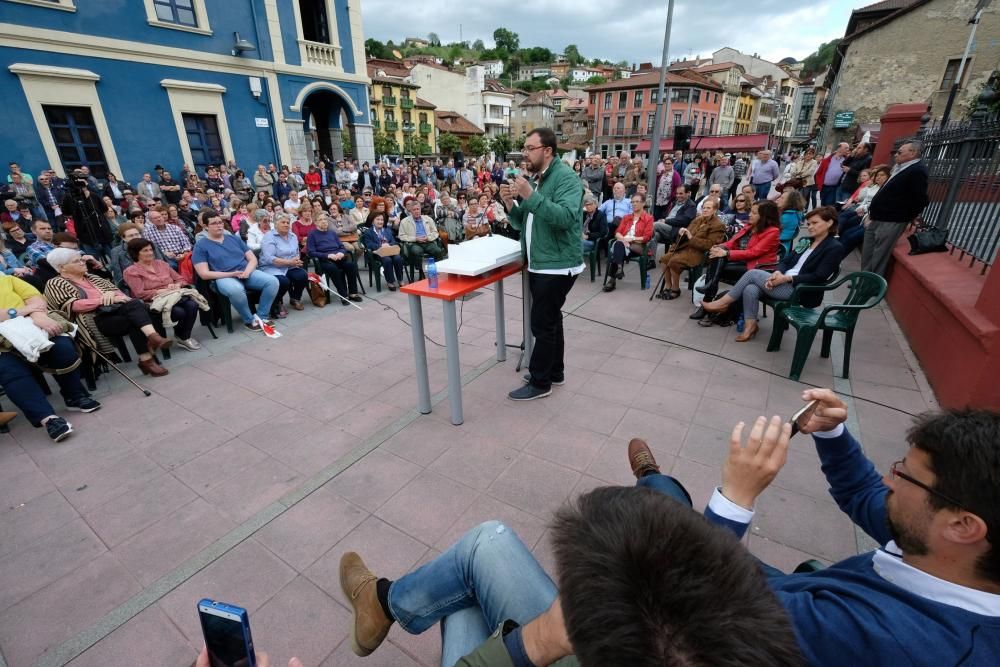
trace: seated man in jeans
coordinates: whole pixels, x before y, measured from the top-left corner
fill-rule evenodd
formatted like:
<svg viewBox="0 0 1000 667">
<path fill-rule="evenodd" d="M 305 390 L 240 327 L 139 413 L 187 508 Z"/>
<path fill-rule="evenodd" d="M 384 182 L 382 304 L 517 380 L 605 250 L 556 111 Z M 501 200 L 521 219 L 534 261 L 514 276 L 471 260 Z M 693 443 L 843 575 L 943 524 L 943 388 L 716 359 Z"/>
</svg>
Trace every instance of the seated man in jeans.
<svg viewBox="0 0 1000 667">
<path fill-rule="evenodd" d="M 38 366 L 52 371 L 68 410 L 90 413 L 99 409 L 102 405 L 91 397 L 81 383 L 79 367 L 80 359 L 72 339 L 64 335 L 57 335 L 64 329 L 61 324 L 48 316 L 48 306 L 43 296 L 32 286 L 16 277 L 0 274 L 0 322 L 18 318 L 26 318 L 48 334 L 54 346 L 39 356 Z M 34 427 L 44 426 L 50 438 L 58 443 L 72 433 L 72 425 L 56 413 L 33 374 L 31 364 L 20 354 L 7 348 L 0 352 L 0 386 Z"/>
<path fill-rule="evenodd" d="M 257 307 L 257 313 L 260 319 L 270 324 L 269 316 L 271 307 L 279 289 L 279 283 L 275 276 L 256 270 L 258 260 L 254 254 L 238 236 L 224 233 L 224 221 L 216 211 L 206 208 L 200 215 L 200 221 L 207 234 L 196 242 L 192 257 L 195 270 L 203 280 L 214 281 L 215 290 L 227 297 L 242 319 L 246 328 L 253 331 L 259 331 L 260 327 L 250 310 L 246 290 L 251 289 L 261 291 Z"/>
<path fill-rule="evenodd" d="M 414 197 L 405 197 L 404 206 L 409 215 L 400 222 L 398 238 L 401 242 L 401 250 L 405 256 L 419 262 L 426 255 L 432 256 L 435 260 L 439 261 L 445 258 L 447 254 L 441 243 L 435 223 L 429 216 L 421 216 L 421 207 L 419 201 Z"/>
<path fill-rule="evenodd" d="M 553 533 L 561 596 L 523 544 L 496 521 L 476 527 L 444 554 L 394 582 L 375 577 L 354 552 L 341 559 L 340 583 L 353 609 L 352 648 L 361 656 L 376 650 L 394 621 L 415 634 L 442 620 L 444 665 L 467 655 L 464 665 L 548 664 L 574 651 L 583 665 L 630 664 L 790 664 L 795 660 L 775 642 L 785 634 L 781 615 L 771 614 L 764 592 L 747 593 L 763 573 L 792 626 L 805 662 L 812 665 L 988 665 L 1000 654 L 1000 462 L 1000 414 L 979 409 L 922 414 L 907 434 L 908 450 L 882 477 L 844 426 L 848 407 L 829 389 L 809 389 L 802 399 L 819 401 L 814 413 L 800 421 L 801 431 L 812 434 L 832 496 L 854 522 L 883 546 L 878 550 L 852 557 L 817 572 L 786 575 L 764 564 L 743 570 L 748 555 L 735 547 L 729 554 L 708 547 L 714 536 L 676 512 L 662 524 L 635 524 L 646 512 L 644 495 L 625 496 L 601 488 L 578 500 L 584 525 L 574 531 L 574 512 L 557 513 Z M 720 486 L 713 495 L 704 518 L 741 538 L 753 516 L 753 504 L 785 463 L 792 426 L 759 417 L 742 445 L 743 423 L 734 428 Z M 689 504 L 678 482 L 662 474 L 644 441 L 629 442 L 629 459 L 639 484 Z M 747 655 L 741 620 L 760 631 L 747 642 L 766 654 Z M 599 519 L 601 507 L 620 503 L 628 506 L 606 522 Z M 697 601 L 714 607 L 705 621 Z M 714 641 L 726 643 L 720 657 L 712 653 Z M 618 534 L 608 532 L 617 520 L 627 529 Z M 754 611 L 748 597 L 761 605 Z"/>
</svg>

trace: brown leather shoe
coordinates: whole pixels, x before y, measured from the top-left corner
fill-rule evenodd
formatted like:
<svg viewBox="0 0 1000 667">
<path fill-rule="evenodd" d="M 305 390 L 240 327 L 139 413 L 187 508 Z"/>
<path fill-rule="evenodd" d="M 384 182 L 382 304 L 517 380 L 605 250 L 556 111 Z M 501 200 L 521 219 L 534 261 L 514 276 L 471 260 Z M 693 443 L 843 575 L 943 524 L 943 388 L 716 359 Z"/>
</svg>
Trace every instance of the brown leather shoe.
<svg viewBox="0 0 1000 667">
<path fill-rule="evenodd" d="M 367 568 L 359 555 L 354 552 L 347 552 L 341 558 L 339 572 L 341 588 L 352 609 L 353 624 L 350 636 L 352 649 L 355 654 L 361 657 L 367 656 L 376 650 L 386 637 L 391 626 L 391 620 L 384 613 L 378 599 L 376 589 L 377 577 Z"/>
<path fill-rule="evenodd" d="M 138 366 L 144 375 L 150 375 L 154 377 L 161 377 L 169 374 L 169 371 L 158 364 L 155 358 L 150 358 L 150 359 L 138 361 Z"/>
<path fill-rule="evenodd" d="M 164 338 L 155 332 L 147 336 L 147 342 L 150 354 L 155 354 L 156 350 L 169 348 L 174 343 L 173 338 Z"/>
<path fill-rule="evenodd" d="M 639 438 L 633 438 L 628 445 L 628 456 L 632 472 L 638 479 L 648 472 L 654 472 L 659 473 L 660 469 L 656 462 L 654 457 L 646 442 Z"/>
<path fill-rule="evenodd" d="M 300 311 L 304 310 L 304 306 L 302 302 L 301 301 L 291 300 L 290 303 L 291 307 L 295 310 Z"/>
</svg>

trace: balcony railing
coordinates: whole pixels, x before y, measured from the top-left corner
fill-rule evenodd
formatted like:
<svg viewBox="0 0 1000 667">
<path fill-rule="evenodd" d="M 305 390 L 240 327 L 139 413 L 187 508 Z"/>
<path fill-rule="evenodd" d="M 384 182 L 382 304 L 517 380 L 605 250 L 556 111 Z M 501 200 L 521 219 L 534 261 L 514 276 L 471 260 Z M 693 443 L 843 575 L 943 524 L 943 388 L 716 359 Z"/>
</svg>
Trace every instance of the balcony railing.
<svg viewBox="0 0 1000 667">
<path fill-rule="evenodd" d="M 373 120 L 372 123 L 373 127 L 377 129 L 380 128 L 381 124 L 379 120 Z"/>
<path fill-rule="evenodd" d="M 400 105 L 402 109 L 412 109 L 414 106 L 414 102 L 412 98 L 406 97 L 402 97 L 400 100 Z"/>
<path fill-rule="evenodd" d="M 403 132 L 406 133 L 411 133 L 415 132 L 415 125 L 412 123 L 405 123 L 404 121 L 403 126 Z"/>
<path fill-rule="evenodd" d="M 420 134 L 425 135 L 429 135 L 432 130 L 430 123 L 419 123 L 419 130 Z"/>
<path fill-rule="evenodd" d="M 383 95 L 382 99 L 382 103 L 387 107 L 396 106 L 397 101 L 394 96 Z"/>
<path fill-rule="evenodd" d="M 339 56 L 340 47 L 329 44 L 304 40 L 298 40 L 303 53 L 303 59 L 305 63 L 322 67 L 341 67 Z"/>
<path fill-rule="evenodd" d="M 384 124 L 385 126 L 385 130 L 392 132 L 396 131 L 399 127 L 399 122 L 391 120 L 386 120 Z"/>
</svg>

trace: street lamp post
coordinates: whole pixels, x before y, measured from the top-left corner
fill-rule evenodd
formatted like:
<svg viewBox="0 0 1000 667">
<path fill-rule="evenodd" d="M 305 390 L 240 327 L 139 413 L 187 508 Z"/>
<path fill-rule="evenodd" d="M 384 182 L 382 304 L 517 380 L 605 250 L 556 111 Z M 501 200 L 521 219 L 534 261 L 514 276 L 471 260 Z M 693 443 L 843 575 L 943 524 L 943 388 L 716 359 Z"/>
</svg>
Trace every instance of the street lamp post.
<svg viewBox="0 0 1000 667">
<path fill-rule="evenodd" d="M 945 126 L 949 120 L 953 104 L 961 85 L 961 81 L 965 73 L 966 68 L 968 64 L 970 51 L 975 39 L 976 32 L 981 16 L 992 0 L 979 0 L 975 13 L 968 23 L 972 26 L 966 48 L 958 67 L 955 79 L 950 90 L 949 95 L 941 121 L 941 127 Z"/>
<path fill-rule="evenodd" d="M 665 84 L 668 65 L 668 55 L 674 4 L 674 0 L 668 0 L 668 7 L 664 38 L 656 111 L 654 117 L 654 126 L 651 141 L 647 174 L 647 193 L 652 196 L 655 205 L 656 181 L 656 176 L 659 157 L 659 149 L 662 133 L 665 99 Z"/>
</svg>

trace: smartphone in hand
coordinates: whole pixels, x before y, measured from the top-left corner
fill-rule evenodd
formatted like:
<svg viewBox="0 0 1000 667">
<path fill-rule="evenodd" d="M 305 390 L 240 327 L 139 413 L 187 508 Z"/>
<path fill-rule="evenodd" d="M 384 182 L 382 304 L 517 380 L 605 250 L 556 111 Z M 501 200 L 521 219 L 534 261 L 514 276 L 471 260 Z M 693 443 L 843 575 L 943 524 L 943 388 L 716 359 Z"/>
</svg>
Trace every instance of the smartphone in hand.
<svg viewBox="0 0 1000 667">
<path fill-rule="evenodd" d="M 211 667 L 257 667 L 247 611 L 241 607 L 203 598 L 198 604 L 198 611 Z"/>
<path fill-rule="evenodd" d="M 792 426 L 791 436 L 793 436 L 799 432 L 803 426 L 807 424 L 813 415 L 818 405 L 819 401 L 815 399 L 807 403 L 788 419 Z"/>
</svg>

